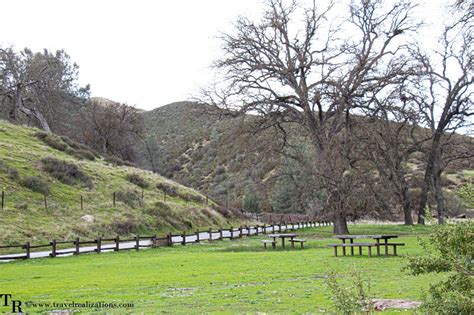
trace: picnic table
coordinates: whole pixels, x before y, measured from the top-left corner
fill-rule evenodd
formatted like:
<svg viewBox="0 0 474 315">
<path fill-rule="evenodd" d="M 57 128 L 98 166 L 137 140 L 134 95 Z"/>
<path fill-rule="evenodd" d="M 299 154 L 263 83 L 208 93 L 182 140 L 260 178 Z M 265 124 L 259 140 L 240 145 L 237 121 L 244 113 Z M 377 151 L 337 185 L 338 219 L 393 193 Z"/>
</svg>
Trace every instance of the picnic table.
<svg viewBox="0 0 474 315">
<path fill-rule="evenodd" d="M 388 247 L 393 245 L 394 249 L 394 255 L 396 255 L 396 246 L 402 246 L 405 244 L 397 243 L 389 243 L 388 240 L 399 237 L 396 235 L 389 235 L 380 234 L 376 235 L 337 235 L 333 237 L 342 240 L 342 250 L 344 257 L 346 254 L 346 243 L 348 248 L 349 246 L 352 254 L 350 255 L 354 255 L 354 247 L 359 245 L 359 252 L 362 246 L 367 246 L 369 249 L 369 256 L 370 254 L 370 245 L 375 245 L 377 253 L 377 256 L 380 256 L 380 247 L 383 246 L 385 247 L 385 255 L 388 255 Z M 363 243 L 354 243 L 354 239 L 375 239 L 375 244 Z M 349 244 L 345 242 L 349 239 Z M 336 251 L 337 246 L 334 246 Z M 380 241 L 383 240 L 383 243 Z M 337 250 L 335 253 L 337 254 Z"/>
<path fill-rule="evenodd" d="M 283 234 L 269 234 L 268 236 L 273 238 L 273 240 L 276 244 L 276 239 L 279 238 L 283 239 L 282 240 L 282 248 L 285 248 L 285 238 L 289 238 L 290 239 L 290 243 L 297 235 L 298 234 L 289 233 L 285 233 Z"/>
</svg>

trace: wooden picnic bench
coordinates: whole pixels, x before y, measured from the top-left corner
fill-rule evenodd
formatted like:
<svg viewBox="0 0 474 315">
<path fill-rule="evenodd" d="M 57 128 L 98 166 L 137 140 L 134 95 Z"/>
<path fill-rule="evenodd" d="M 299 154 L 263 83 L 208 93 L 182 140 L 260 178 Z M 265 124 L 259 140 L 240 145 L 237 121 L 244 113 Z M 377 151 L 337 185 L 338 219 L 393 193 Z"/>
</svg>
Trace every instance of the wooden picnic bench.
<svg viewBox="0 0 474 315">
<path fill-rule="evenodd" d="M 337 256 L 337 248 L 341 246 L 343 256 L 347 255 L 346 254 L 346 247 L 350 248 L 351 256 L 355 255 L 354 254 L 354 247 L 359 247 L 359 255 L 362 255 L 362 247 L 367 247 L 369 256 L 370 258 L 372 253 L 371 251 L 374 246 L 376 249 L 377 256 L 380 256 L 380 248 L 382 245 L 385 249 L 385 256 L 389 255 L 389 247 L 393 247 L 393 255 L 396 256 L 397 254 L 397 246 L 404 246 L 404 243 L 388 243 L 389 239 L 399 237 L 396 235 L 336 235 L 333 237 L 342 240 L 342 243 L 338 244 L 329 244 L 328 246 L 334 248 L 334 256 Z M 364 242 L 354 243 L 354 239 L 374 239 L 376 243 L 372 243 Z M 383 243 L 379 242 L 384 239 Z M 349 243 L 345 242 L 349 239 Z"/>
<path fill-rule="evenodd" d="M 294 238 L 298 235 L 296 234 L 289 233 L 286 233 L 282 234 L 269 234 L 268 236 L 272 237 L 272 240 L 263 240 L 261 241 L 266 249 L 267 248 L 267 244 L 271 244 L 273 249 L 275 249 L 276 248 L 277 238 L 280 238 L 282 241 L 282 248 L 285 248 L 285 239 L 288 238 L 292 248 L 294 248 L 294 244 L 296 243 L 300 243 L 301 244 L 301 248 L 303 248 L 303 244 L 307 241 L 303 239 L 296 239 Z"/>
<path fill-rule="evenodd" d="M 274 240 L 263 240 L 261 242 L 264 244 L 264 248 L 267 249 L 267 244 L 271 244 L 273 249 L 277 248 L 276 247 L 276 241 Z"/>
<path fill-rule="evenodd" d="M 294 248 L 294 244 L 296 243 L 300 243 L 301 244 L 301 248 L 303 248 L 304 242 L 306 242 L 306 240 L 302 239 L 293 239 L 295 238 L 291 239 L 290 240 L 292 248 Z"/>
</svg>

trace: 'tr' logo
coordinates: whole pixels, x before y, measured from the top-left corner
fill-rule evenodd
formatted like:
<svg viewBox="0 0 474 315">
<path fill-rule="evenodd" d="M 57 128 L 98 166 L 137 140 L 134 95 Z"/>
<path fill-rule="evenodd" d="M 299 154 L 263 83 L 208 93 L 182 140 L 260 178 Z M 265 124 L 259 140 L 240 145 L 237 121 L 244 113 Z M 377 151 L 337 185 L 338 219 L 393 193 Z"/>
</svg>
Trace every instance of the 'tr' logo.
<svg viewBox="0 0 474 315">
<path fill-rule="evenodd" d="M 22 307 L 21 309 L 22 302 L 19 300 L 13 300 L 12 298 L 12 294 L 0 294 L 0 302 L 3 297 L 3 306 L 8 306 L 10 305 L 9 301 L 11 302 L 12 312 L 13 313 L 22 313 Z"/>
</svg>

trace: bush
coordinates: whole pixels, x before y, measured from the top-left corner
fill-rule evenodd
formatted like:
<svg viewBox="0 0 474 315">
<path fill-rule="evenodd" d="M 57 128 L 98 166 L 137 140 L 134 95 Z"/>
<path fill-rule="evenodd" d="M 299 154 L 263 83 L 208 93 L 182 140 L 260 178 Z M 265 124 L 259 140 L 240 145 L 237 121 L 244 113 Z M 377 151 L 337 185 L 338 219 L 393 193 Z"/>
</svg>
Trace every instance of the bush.
<svg viewBox="0 0 474 315">
<path fill-rule="evenodd" d="M 71 154 L 72 155 L 77 158 L 83 160 L 85 159 L 93 161 L 96 157 L 92 151 L 88 150 L 78 149 L 80 150 L 73 150 Z"/>
<path fill-rule="evenodd" d="M 95 158 L 100 156 L 96 152 L 92 150 L 88 147 L 84 145 L 74 141 L 64 136 L 59 137 L 59 136 L 50 133 L 40 132 L 36 132 L 35 136 L 49 146 L 53 148 L 64 152 L 79 159 L 95 160 Z"/>
<path fill-rule="evenodd" d="M 105 161 L 110 163 L 115 166 L 127 166 L 134 167 L 137 166 L 133 163 L 128 161 L 122 160 L 122 159 L 115 156 L 114 156 L 108 155 L 110 156 L 105 157 Z"/>
<path fill-rule="evenodd" d="M 65 136 L 61 136 L 61 140 L 62 140 L 72 148 L 75 150 L 80 151 L 86 151 L 91 152 L 89 153 L 95 156 L 95 157 L 99 157 L 99 154 L 93 150 L 89 147 L 85 145 L 75 141 Z"/>
<path fill-rule="evenodd" d="M 325 283 L 329 291 L 328 298 L 333 301 L 334 308 L 337 314 L 357 314 L 363 312 L 369 313 L 373 307 L 370 294 L 370 282 L 364 281 L 360 272 L 355 270 L 350 273 L 350 278 L 345 281 L 339 279 L 340 276 L 333 271 L 329 272 L 328 277 Z"/>
<path fill-rule="evenodd" d="M 42 132 L 38 132 L 34 134 L 36 135 L 35 136 L 49 146 L 60 151 L 65 151 L 68 149 L 68 145 L 63 141 L 62 142 L 61 138 L 51 133 Z"/>
<path fill-rule="evenodd" d="M 418 275 L 435 272 L 439 273 L 443 272 L 450 273 L 447 280 L 430 285 L 429 293 L 424 296 L 420 310 L 426 314 L 474 314 L 474 302 L 472 299 L 472 293 L 474 289 L 473 270 L 474 242 L 474 222 L 468 221 L 463 223 L 453 224 L 448 224 L 436 226 L 434 232 L 427 241 L 419 241 L 427 254 L 423 256 L 418 256 L 408 257 L 408 263 L 404 268 L 414 275 Z"/>
<path fill-rule="evenodd" d="M 9 178 L 16 181 L 17 180 L 19 179 L 19 174 L 17 170 L 8 166 L 4 162 L 0 160 L 0 171 L 7 173 Z"/>
<path fill-rule="evenodd" d="M 144 189 L 145 189 L 149 187 L 149 183 L 143 178 L 139 175 L 134 173 L 135 174 L 127 174 L 126 179 L 128 181 Z"/>
<path fill-rule="evenodd" d="M 134 208 L 139 205 L 140 205 L 141 201 L 141 194 L 134 190 L 130 190 L 128 189 L 124 191 L 117 191 L 116 194 L 116 198 L 117 200 L 122 202 L 131 207 Z"/>
<path fill-rule="evenodd" d="M 42 178 L 35 176 L 31 176 L 21 179 L 20 181 L 20 185 L 29 189 L 35 192 L 40 193 L 44 195 L 48 195 L 50 191 L 49 183 L 42 179 Z"/>
<path fill-rule="evenodd" d="M 111 227 L 112 231 L 119 235 L 128 235 L 138 230 L 139 223 L 134 218 L 130 217 L 126 218 L 122 218 L 116 219 L 111 223 Z"/>
<path fill-rule="evenodd" d="M 15 202 L 14 208 L 18 210 L 23 210 L 23 211 L 28 209 L 28 204 L 26 203 L 20 203 L 16 204 Z"/>
<path fill-rule="evenodd" d="M 168 195 L 174 197 L 178 196 L 178 193 L 176 188 L 169 184 L 162 182 L 160 182 L 156 184 L 156 188 L 164 192 Z"/>
<path fill-rule="evenodd" d="M 90 178 L 80 170 L 78 166 L 74 164 L 61 160 L 56 159 L 51 157 L 48 157 L 41 160 L 43 166 L 43 170 L 61 182 L 68 185 L 73 185 L 81 183 L 88 187 L 92 187 L 92 182 Z"/>
</svg>

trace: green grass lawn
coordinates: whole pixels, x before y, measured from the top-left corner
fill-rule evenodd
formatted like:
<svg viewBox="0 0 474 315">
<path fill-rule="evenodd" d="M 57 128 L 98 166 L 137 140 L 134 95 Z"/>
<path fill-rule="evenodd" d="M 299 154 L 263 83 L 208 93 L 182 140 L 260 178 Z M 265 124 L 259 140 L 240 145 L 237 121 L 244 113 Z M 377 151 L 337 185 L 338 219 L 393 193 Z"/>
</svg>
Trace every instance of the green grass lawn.
<svg viewBox="0 0 474 315">
<path fill-rule="evenodd" d="M 0 293 L 12 293 L 15 299 L 37 303 L 98 302 L 134 303 L 134 308 L 115 311 L 121 313 L 188 313 L 313 313 L 330 312 L 331 305 L 325 283 L 328 272 L 333 270 L 345 278 L 354 269 L 362 271 L 365 278 L 371 282 L 373 298 L 397 298 L 420 301 L 421 290 L 428 288 L 429 284 L 441 278 L 441 275 L 411 276 L 401 269 L 405 262 L 404 257 L 371 257 L 364 256 L 344 257 L 332 257 L 333 250 L 324 246 L 335 241 L 331 237 L 331 227 L 310 228 L 296 232 L 308 240 L 305 249 L 281 249 L 264 251 L 260 242 L 263 237 L 244 238 L 230 241 L 203 242 L 197 245 L 166 247 L 140 251 L 81 255 L 74 257 L 36 259 L 0 264 Z M 399 241 L 407 244 L 399 250 L 400 254 L 418 255 L 422 252 L 416 237 L 430 232 L 430 227 L 391 225 L 350 225 L 352 234 L 394 233 L 400 235 Z M 33 312 L 52 310 L 52 307 L 25 307 L 22 311 Z M 110 313 L 110 309 L 100 311 Z M 85 309 L 89 313 L 95 310 Z"/>
</svg>

